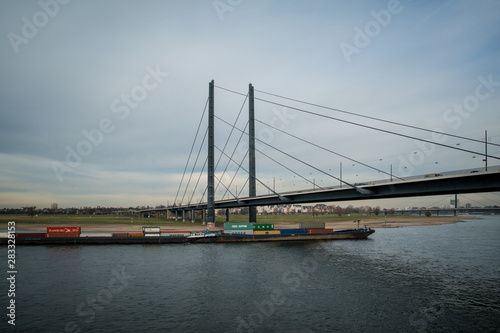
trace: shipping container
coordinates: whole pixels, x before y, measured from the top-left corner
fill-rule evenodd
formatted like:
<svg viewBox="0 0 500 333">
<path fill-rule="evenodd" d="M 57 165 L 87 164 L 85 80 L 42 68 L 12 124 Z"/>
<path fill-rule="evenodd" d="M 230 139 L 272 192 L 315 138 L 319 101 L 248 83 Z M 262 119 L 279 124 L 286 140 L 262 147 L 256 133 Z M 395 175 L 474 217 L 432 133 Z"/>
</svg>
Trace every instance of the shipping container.
<svg viewBox="0 0 500 333">
<path fill-rule="evenodd" d="M 253 230 L 253 223 L 224 223 L 224 230 Z"/>
<path fill-rule="evenodd" d="M 47 233 L 52 233 L 50 234 L 59 233 L 81 233 L 81 228 L 79 227 L 47 227 Z"/>
<path fill-rule="evenodd" d="M 0 238 L 9 238 L 9 233 L 7 232 L 0 232 Z M 15 237 L 19 237 L 18 235 L 20 234 L 15 234 Z"/>
<path fill-rule="evenodd" d="M 162 235 L 159 233 L 145 233 L 144 236 L 150 236 L 159 237 Z"/>
<path fill-rule="evenodd" d="M 256 223 L 254 224 L 253 225 L 253 230 L 274 230 L 274 224 L 270 224 L 266 223 L 267 224 L 261 223 Z"/>
<path fill-rule="evenodd" d="M 224 234 L 239 235 L 253 235 L 254 233 L 254 231 L 252 230 L 246 229 L 248 230 L 224 230 Z"/>
<path fill-rule="evenodd" d="M 326 229 L 322 228 L 324 229 L 306 229 L 306 232 L 309 233 L 332 233 L 333 231 L 333 229 Z"/>
<path fill-rule="evenodd" d="M 131 237 L 141 237 L 145 235 L 142 233 L 128 233 L 128 236 Z"/>
<path fill-rule="evenodd" d="M 282 229 L 280 230 L 281 234 L 304 234 L 306 233 L 306 229 Z"/>
<path fill-rule="evenodd" d="M 115 237 L 128 237 L 128 233 L 113 233 L 112 236 Z"/>
<path fill-rule="evenodd" d="M 46 237 L 54 238 L 52 237 L 80 237 L 80 233 L 48 233 L 47 232 Z"/>
<path fill-rule="evenodd" d="M 300 228 L 303 229 L 324 229 L 325 227 L 325 223 L 323 222 L 304 222 L 300 223 Z"/>
<path fill-rule="evenodd" d="M 152 227 L 144 227 L 142 228 L 143 232 L 143 233 L 147 234 L 145 233 L 160 233 L 160 227 L 156 226 Z"/>
<path fill-rule="evenodd" d="M 80 234 L 80 237 L 111 237 L 114 235 L 111 233 L 93 232 L 85 232 Z"/>
<path fill-rule="evenodd" d="M 183 236 L 185 237 L 190 235 L 190 233 L 189 231 L 185 232 L 181 231 L 177 232 L 174 231 L 170 232 L 163 232 L 162 231 L 161 236 L 167 236 L 176 237 Z"/>
<path fill-rule="evenodd" d="M 275 234 L 280 234 L 280 230 L 254 230 L 254 235 L 258 235 Z"/>
<path fill-rule="evenodd" d="M 39 238 L 46 237 L 46 233 L 33 233 L 29 232 L 31 233 L 16 233 L 16 238 Z"/>
</svg>

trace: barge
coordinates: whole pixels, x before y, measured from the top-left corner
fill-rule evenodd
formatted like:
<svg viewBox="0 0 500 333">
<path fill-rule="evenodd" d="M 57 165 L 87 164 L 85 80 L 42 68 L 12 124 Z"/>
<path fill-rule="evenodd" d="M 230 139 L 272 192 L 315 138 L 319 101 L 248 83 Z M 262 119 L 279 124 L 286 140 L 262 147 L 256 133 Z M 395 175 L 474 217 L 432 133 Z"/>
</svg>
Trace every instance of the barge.
<svg viewBox="0 0 500 333">
<path fill-rule="evenodd" d="M 48 233 L 3 233 L 0 237 L 0 245 L 69 245 L 92 244 L 168 244 L 191 243 L 224 243 L 247 242 L 271 242 L 294 241 L 342 240 L 365 239 L 376 231 L 370 228 L 363 228 L 338 230 L 319 228 L 275 229 L 273 224 L 232 223 L 226 223 L 223 231 L 213 232 L 165 231 L 161 231 L 159 227 L 143 227 L 143 233 L 82 233 L 80 227 L 62 228 L 47 228 Z"/>
</svg>

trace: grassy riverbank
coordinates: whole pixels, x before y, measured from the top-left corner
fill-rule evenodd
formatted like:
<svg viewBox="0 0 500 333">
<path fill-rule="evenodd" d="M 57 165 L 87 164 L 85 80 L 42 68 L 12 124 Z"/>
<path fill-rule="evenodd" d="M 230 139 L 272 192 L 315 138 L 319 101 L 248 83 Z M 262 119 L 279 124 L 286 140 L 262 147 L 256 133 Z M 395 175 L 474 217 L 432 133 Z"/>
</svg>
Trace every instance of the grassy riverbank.
<svg viewBox="0 0 500 333">
<path fill-rule="evenodd" d="M 143 226 L 159 226 L 166 230 L 170 229 L 175 230 L 185 229 L 190 230 L 201 230 L 205 227 L 199 218 L 193 224 L 188 218 L 185 222 L 162 218 L 142 218 L 126 216 L 106 215 L 52 215 L 48 214 L 31 217 L 24 215 L 0 215 L 0 229 L 7 229 L 7 221 L 16 221 L 16 230 L 44 231 L 47 226 L 80 226 L 85 231 L 99 231 L 103 230 L 116 231 L 126 230 L 131 231 L 140 231 Z M 373 228 L 380 228 L 425 225 L 435 225 L 460 222 L 459 218 L 448 216 L 441 217 L 409 216 L 372 216 L 360 214 L 352 214 L 348 216 L 339 216 L 331 214 L 323 215 L 259 215 L 256 221 L 260 223 L 274 223 L 276 228 L 296 228 L 302 222 L 325 222 L 327 227 L 338 229 L 358 227 L 353 221 L 360 220 L 360 226 L 367 226 Z M 248 215 L 230 215 L 230 222 L 236 223 L 241 222 L 248 222 Z M 217 229 L 220 229 L 225 221 L 225 217 L 216 217 Z"/>
</svg>

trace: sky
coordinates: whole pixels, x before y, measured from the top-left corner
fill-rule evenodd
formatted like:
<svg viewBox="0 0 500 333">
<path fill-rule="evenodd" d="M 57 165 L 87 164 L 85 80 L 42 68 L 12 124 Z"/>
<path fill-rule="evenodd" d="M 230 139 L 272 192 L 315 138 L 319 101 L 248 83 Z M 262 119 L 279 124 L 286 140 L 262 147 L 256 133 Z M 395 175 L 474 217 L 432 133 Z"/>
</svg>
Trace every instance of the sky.
<svg viewBox="0 0 500 333">
<path fill-rule="evenodd" d="M 246 169 L 246 140 L 238 141 L 249 117 L 245 96 L 251 83 L 255 89 L 255 104 L 256 126 L 258 195 L 270 192 L 266 186 L 280 192 L 322 186 L 338 186 L 342 164 L 342 180 L 354 183 L 390 178 L 390 169 L 394 175 L 405 177 L 466 169 L 483 169 L 484 144 L 440 135 L 320 108 L 266 94 L 270 93 L 354 113 L 479 140 L 486 138 L 491 143 L 500 144 L 500 1 L 407 1 L 264 0 L 174 1 L 130 1 L 25 0 L 0 2 L 0 208 L 29 206 L 48 207 L 55 202 L 61 207 L 104 206 L 126 207 L 168 205 L 202 200 L 207 176 L 202 174 L 207 148 L 203 139 L 207 125 L 205 109 L 210 81 L 215 81 L 215 142 L 218 150 L 228 143 L 225 151 Z M 228 173 L 222 174 L 229 160 L 216 149 L 217 175 L 232 192 L 246 196 L 244 171 L 240 169 L 231 183 L 237 165 L 229 162 Z M 301 109 L 476 152 L 467 153 L 306 113 Z M 386 207 L 420 206 L 446 202 L 450 196 L 387 201 L 378 203 Z M 479 205 L 500 204 L 498 193 L 465 196 L 464 201 Z M 340 154 L 336 155 L 292 138 L 281 130 Z M 500 157 L 500 147 L 489 145 L 488 154 Z M 500 165 L 499 159 L 489 158 L 489 167 Z M 362 162 L 389 174 L 384 174 L 362 166 Z M 224 196 L 224 186 L 219 187 L 216 198 Z M 228 140 L 232 127 L 220 119 L 236 126 Z M 270 146 L 288 152 L 286 156 Z M 308 167 L 291 156 L 314 166 Z M 355 206 L 370 204 L 358 201 Z"/>
</svg>

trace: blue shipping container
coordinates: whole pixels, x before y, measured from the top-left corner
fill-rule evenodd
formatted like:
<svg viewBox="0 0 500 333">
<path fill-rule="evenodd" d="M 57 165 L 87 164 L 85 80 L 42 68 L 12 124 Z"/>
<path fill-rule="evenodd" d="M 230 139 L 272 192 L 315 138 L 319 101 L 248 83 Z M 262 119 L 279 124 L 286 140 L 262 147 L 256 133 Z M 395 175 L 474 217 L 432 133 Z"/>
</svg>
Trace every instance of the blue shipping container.
<svg viewBox="0 0 500 333">
<path fill-rule="evenodd" d="M 283 234 L 306 234 L 306 229 L 280 229 L 282 235 Z"/>
</svg>

